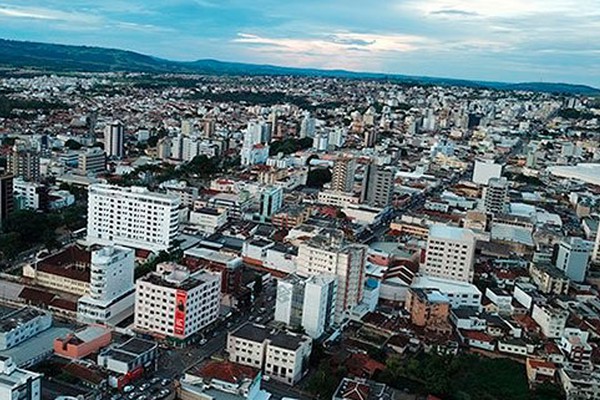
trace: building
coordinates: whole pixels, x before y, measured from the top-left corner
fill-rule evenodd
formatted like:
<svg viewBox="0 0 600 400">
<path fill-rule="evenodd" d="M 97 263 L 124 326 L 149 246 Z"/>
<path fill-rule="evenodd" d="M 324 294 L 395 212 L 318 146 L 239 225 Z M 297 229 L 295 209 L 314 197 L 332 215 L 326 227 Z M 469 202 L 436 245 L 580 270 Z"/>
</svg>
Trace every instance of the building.
<svg viewBox="0 0 600 400">
<path fill-rule="evenodd" d="M 219 314 L 221 291 L 221 274 L 201 270 L 192 274 L 185 267 L 175 264 L 162 263 L 157 266 L 157 272 L 153 272 L 141 278 L 136 281 L 135 326 L 137 330 L 165 337 L 172 337 L 180 340 L 184 340 L 216 321 Z"/>
<path fill-rule="evenodd" d="M 475 162 L 472 181 L 477 184 L 482 185 L 487 185 L 491 178 L 500 178 L 502 173 L 503 166 L 499 164 L 494 163 L 493 160 L 476 160 Z"/>
<path fill-rule="evenodd" d="M 78 320 L 87 323 L 99 323 L 113 325 L 118 323 L 132 315 L 135 302 L 135 288 L 134 281 L 135 255 L 132 249 L 117 247 L 104 247 L 91 253 L 90 284 L 89 293 L 78 300 Z"/>
<path fill-rule="evenodd" d="M 335 192 L 351 192 L 353 187 L 354 182 L 356 165 L 356 160 L 348 157 L 343 157 L 337 159 L 334 163 L 332 174 L 332 180 L 330 184 L 330 189 Z"/>
<path fill-rule="evenodd" d="M 17 368 L 11 357 L 0 356 L 0 399 L 15 400 L 41 400 L 41 381 L 42 375 L 22 369 Z"/>
<path fill-rule="evenodd" d="M 597 264 L 600 264 L 600 226 L 597 231 L 593 254 L 592 255 L 592 261 Z"/>
<path fill-rule="evenodd" d="M 270 219 L 275 213 L 281 209 L 283 202 L 283 191 L 281 187 L 275 186 L 271 186 L 261 190 L 259 204 L 260 208 L 259 212 L 262 219 Z"/>
<path fill-rule="evenodd" d="M 361 202 L 366 203 L 370 206 L 384 208 L 391 204 L 394 186 L 394 171 L 387 169 L 385 169 L 380 166 L 372 164 L 368 164 L 365 170 L 361 197 Z"/>
<path fill-rule="evenodd" d="M 336 207 L 343 208 L 347 207 L 351 205 L 355 205 L 359 204 L 360 200 L 359 196 L 350 193 L 335 191 L 327 190 L 323 190 L 318 193 L 317 200 L 319 204 L 330 205 Z"/>
<path fill-rule="evenodd" d="M 86 150 L 82 152 L 78 155 L 78 169 L 79 173 L 83 175 L 94 174 L 99 174 L 105 172 L 106 168 L 106 156 L 103 150 L 99 148 L 95 147 Z"/>
<path fill-rule="evenodd" d="M 470 230 L 437 224 L 430 227 L 427 245 L 425 264 L 421 271 L 425 274 L 430 276 L 466 282 L 472 282 L 474 274 L 474 260 L 476 240 L 474 233 Z"/>
<path fill-rule="evenodd" d="M 176 196 L 154 193 L 145 188 L 139 187 L 131 187 L 127 188 L 102 184 L 89 185 L 88 194 L 88 206 L 87 239 L 88 243 L 96 243 L 108 245 L 118 245 L 157 252 L 169 249 L 178 235 L 179 223 L 179 211 L 181 200 Z"/>
<path fill-rule="evenodd" d="M 596 371 L 589 371 L 579 370 L 569 367 L 559 368 L 559 375 L 563 390 L 566 394 L 566 399 L 571 400 L 588 399 L 595 400 L 600 399 L 600 373 Z"/>
<path fill-rule="evenodd" d="M 9 174 L 4 175 L 0 176 L 0 226 L 13 211 L 14 209 L 13 184 L 13 175 Z"/>
<path fill-rule="evenodd" d="M 336 277 L 331 275 L 315 275 L 305 279 L 295 275 L 291 275 L 283 279 L 278 280 L 275 313 L 275 320 L 282 322 L 292 328 L 302 327 L 308 336 L 314 339 L 320 338 L 328 328 L 333 325 L 335 313 L 337 281 Z"/>
<path fill-rule="evenodd" d="M 25 307 L 18 309 L 7 308 L 3 307 L 1 311 L 0 322 L 0 350 L 6 350 L 15 347 L 42 332 L 49 329 L 52 324 L 52 316 L 47 312 L 29 307 Z"/>
<path fill-rule="evenodd" d="M 212 234 L 216 232 L 220 228 L 226 224 L 227 220 L 227 210 L 207 207 L 202 207 L 190 212 L 189 223 L 193 225 L 203 233 Z"/>
<path fill-rule="evenodd" d="M 76 332 L 67 334 L 61 337 L 54 339 L 54 353 L 59 356 L 71 359 L 81 359 L 91 354 L 96 353 L 101 349 L 109 345 L 112 338 L 111 330 L 106 327 L 99 325 L 91 325 L 83 328 Z"/>
<path fill-rule="evenodd" d="M 539 325 L 544 336 L 551 339 L 560 338 L 564 333 L 567 320 L 569 314 L 567 311 L 556 308 L 550 306 L 534 304 L 531 316 L 534 321 Z"/>
<path fill-rule="evenodd" d="M 531 279 L 542 293 L 558 295 L 567 295 L 569 288 L 569 280 L 564 273 L 549 263 L 539 263 L 531 262 L 529 268 L 529 272 Z"/>
<path fill-rule="evenodd" d="M 450 303 L 447 297 L 436 289 L 429 289 L 411 288 L 408 292 L 405 304 L 405 308 L 409 313 L 411 317 L 411 322 L 415 325 L 421 327 L 434 327 L 447 324 L 450 307 Z"/>
<path fill-rule="evenodd" d="M 279 331 L 273 331 L 266 327 L 259 325 L 248 323 L 229 333 L 227 340 L 227 351 L 230 361 L 262 370 L 266 376 L 289 385 L 294 385 L 304 376 L 308 368 L 308 362 L 312 349 L 312 342 L 311 337 Z"/>
<path fill-rule="evenodd" d="M 101 351 L 97 358 L 97 364 L 109 371 L 122 375 L 128 375 L 133 376 L 140 375 L 145 370 L 154 372 L 155 362 L 158 356 L 158 346 L 156 342 L 138 338 L 133 338 L 123 343 L 112 346 Z"/>
<path fill-rule="evenodd" d="M 580 283 L 585 281 L 587 270 L 594 244 L 578 237 L 572 237 L 559 242 L 555 265 L 560 270 L 572 281 Z"/>
<path fill-rule="evenodd" d="M 7 171 L 15 177 L 20 177 L 26 180 L 35 182 L 40 180 L 40 155 L 37 151 L 22 149 L 14 149 L 8 157 L 7 167 Z"/>
<path fill-rule="evenodd" d="M 125 156 L 124 148 L 125 136 L 123 123 L 116 121 L 105 127 L 104 132 L 104 149 L 107 157 L 112 158 L 121 159 Z"/>
<path fill-rule="evenodd" d="M 345 243 L 343 231 L 325 231 L 300 244 L 298 251 L 297 264 L 297 274 L 306 277 L 314 275 L 335 275 L 337 279 L 337 292 L 335 322 L 341 322 L 350 311 L 362 302 L 365 277 L 365 265 L 368 247 L 363 245 Z"/>
<path fill-rule="evenodd" d="M 271 222 L 274 226 L 285 229 L 288 229 L 300 226 L 309 219 L 312 213 L 312 207 L 305 204 L 301 204 L 297 205 L 287 205 L 271 217 Z"/>
<path fill-rule="evenodd" d="M 22 209 L 37 210 L 41 208 L 44 198 L 44 186 L 41 184 L 36 182 L 26 181 L 21 178 L 17 178 L 13 180 L 13 190 L 14 200 L 18 209 Z"/>
<path fill-rule="evenodd" d="M 392 400 L 396 397 L 394 391 L 386 386 L 385 384 L 360 378 L 352 378 L 344 377 L 334 393 L 332 400 Z M 428 399 L 432 397 L 433 396 L 429 396 Z"/>
<path fill-rule="evenodd" d="M 486 213 L 493 215 L 506 213 L 508 206 L 508 182 L 506 178 L 491 178 L 488 182 L 487 186 L 483 189 L 483 207 Z"/>
<path fill-rule="evenodd" d="M 411 286 L 412 289 L 421 289 L 436 290 L 448 299 L 452 309 L 466 307 L 477 309 L 481 309 L 482 294 L 478 288 L 474 285 L 466 282 L 425 276 L 422 276 L 415 279 Z"/>
</svg>

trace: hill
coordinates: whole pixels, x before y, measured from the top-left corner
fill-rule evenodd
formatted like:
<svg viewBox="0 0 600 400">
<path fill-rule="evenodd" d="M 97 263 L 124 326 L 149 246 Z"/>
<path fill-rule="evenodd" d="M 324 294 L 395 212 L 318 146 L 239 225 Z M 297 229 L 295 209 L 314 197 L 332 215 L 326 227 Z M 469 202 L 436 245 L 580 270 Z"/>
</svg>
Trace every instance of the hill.
<svg viewBox="0 0 600 400">
<path fill-rule="evenodd" d="M 45 71 L 62 72 L 119 72 L 174 73 L 188 73 L 222 75 L 281 75 L 334 77 L 352 79 L 382 79 L 395 81 L 400 83 L 413 84 L 456 86 L 486 88 L 502 90 L 522 90 L 571 94 L 600 95 L 600 90 L 589 86 L 558 83 L 540 83 L 536 82 L 518 83 L 486 82 L 444 78 L 409 76 L 405 75 L 357 72 L 342 70 L 326 70 L 306 68 L 297 68 L 228 62 L 206 59 L 189 62 L 180 62 L 162 59 L 130 51 L 88 46 L 75 46 L 0 39 L 0 66 L 12 68 L 29 67 Z"/>
</svg>

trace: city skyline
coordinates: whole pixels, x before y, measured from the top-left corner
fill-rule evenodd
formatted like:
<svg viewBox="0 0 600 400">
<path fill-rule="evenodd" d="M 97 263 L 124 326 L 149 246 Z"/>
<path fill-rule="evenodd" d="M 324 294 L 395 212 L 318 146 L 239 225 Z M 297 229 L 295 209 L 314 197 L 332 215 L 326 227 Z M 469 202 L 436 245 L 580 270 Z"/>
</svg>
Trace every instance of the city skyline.
<svg viewBox="0 0 600 400">
<path fill-rule="evenodd" d="M 498 4 L 465 0 L 387 1 L 376 0 L 367 7 L 357 1 L 306 1 L 299 4 L 283 4 L 269 0 L 262 0 L 250 4 L 240 1 L 184 0 L 164 2 L 134 0 L 125 5 L 115 1 L 107 1 L 100 5 L 88 0 L 72 2 L 30 0 L 17 2 L 9 1 L 0 2 L 0 36 L 10 39 L 120 48 L 174 60 L 214 59 L 296 67 L 307 67 L 510 82 L 532 81 L 573 83 L 600 86 L 600 50 L 592 41 L 592 33 L 600 28 L 599 1 L 577 2 L 566 0 L 520 2 L 511 0 Z"/>
</svg>

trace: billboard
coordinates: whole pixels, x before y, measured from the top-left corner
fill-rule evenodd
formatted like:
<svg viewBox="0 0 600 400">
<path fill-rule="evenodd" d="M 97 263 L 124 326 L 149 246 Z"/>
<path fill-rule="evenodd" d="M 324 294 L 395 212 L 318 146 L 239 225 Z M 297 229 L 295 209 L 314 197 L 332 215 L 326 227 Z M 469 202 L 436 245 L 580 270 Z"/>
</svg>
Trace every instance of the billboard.
<svg viewBox="0 0 600 400">
<path fill-rule="evenodd" d="M 174 324 L 174 334 L 180 336 L 184 336 L 185 332 L 186 303 L 187 301 L 187 292 L 179 290 L 177 290 L 175 298 L 176 304 L 174 316 L 175 319 Z"/>
</svg>

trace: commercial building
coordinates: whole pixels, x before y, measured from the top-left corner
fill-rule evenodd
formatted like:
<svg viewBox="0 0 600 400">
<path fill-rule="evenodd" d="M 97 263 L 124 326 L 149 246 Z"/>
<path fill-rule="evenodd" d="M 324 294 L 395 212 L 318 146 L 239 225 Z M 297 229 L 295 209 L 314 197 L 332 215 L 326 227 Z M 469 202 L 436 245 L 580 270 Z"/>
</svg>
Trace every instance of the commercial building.
<svg viewBox="0 0 600 400">
<path fill-rule="evenodd" d="M 505 178 L 491 178 L 486 186 L 483 190 L 483 208 L 487 214 L 493 215 L 506 213 L 508 206 L 508 180 Z"/>
<path fill-rule="evenodd" d="M 279 331 L 273 331 L 266 327 L 248 323 L 228 334 L 227 349 L 230 361 L 260 369 L 271 378 L 290 385 L 297 383 L 307 371 L 308 365 L 308 360 L 312 350 L 312 342 L 311 337 Z"/>
<path fill-rule="evenodd" d="M 199 230 L 204 233 L 211 234 L 216 232 L 220 228 L 226 224 L 227 220 L 227 210 L 207 207 L 202 207 L 190 212 L 189 223 L 193 225 Z"/>
<path fill-rule="evenodd" d="M 559 242 L 555 265 L 560 270 L 572 281 L 580 283 L 585 281 L 587 270 L 594 244 L 578 237 L 572 237 Z"/>
<path fill-rule="evenodd" d="M 329 231 L 318 234 L 299 245 L 297 261 L 297 274 L 306 277 L 314 275 L 335 275 L 337 279 L 337 294 L 335 318 L 336 322 L 341 322 L 347 314 L 362 301 L 365 276 L 365 265 L 368 247 L 363 245 L 345 243 L 343 231 Z"/>
<path fill-rule="evenodd" d="M 221 291 L 221 274 L 201 270 L 192 274 L 184 267 L 176 264 L 164 263 L 157 266 L 157 272 L 153 272 L 137 280 L 136 285 L 135 328 L 141 331 L 163 336 L 184 340 L 214 322 L 218 319 L 220 305 Z"/>
<path fill-rule="evenodd" d="M 338 192 L 351 192 L 353 187 L 355 175 L 356 161 L 354 158 L 347 157 L 337 158 L 334 164 L 332 174 L 332 179 L 330 186 L 331 191 Z"/>
<path fill-rule="evenodd" d="M 144 371 L 153 371 L 155 367 L 155 362 L 158 356 L 158 346 L 156 342 L 138 338 L 133 338 L 123 343 L 105 349 L 99 353 L 97 360 L 98 365 L 110 371 L 118 374 L 134 376 L 140 374 Z"/>
<path fill-rule="evenodd" d="M 360 202 L 360 197 L 352 193 L 341 192 L 337 191 L 325 190 L 321 190 L 318 194 L 317 200 L 319 204 L 329 205 L 342 208 L 361 203 Z"/>
<path fill-rule="evenodd" d="M 474 260 L 476 240 L 474 233 L 470 230 L 437 224 L 430 226 L 427 246 L 425 263 L 421 271 L 425 274 L 430 276 L 466 282 L 472 282 L 474 274 Z"/>
<path fill-rule="evenodd" d="M 361 196 L 361 201 L 371 206 L 376 207 L 385 208 L 391 204 L 394 185 L 394 173 L 393 171 L 374 164 L 368 164 L 365 170 Z"/>
<path fill-rule="evenodd" d="M 179 223 L 179 209 L 181 201 L 177 196 L 154 193 L 145 188 L 139 187 L 132 187 L 128 188 L 102 184 L 94 184 L 89 187 L 88 204 L 87 239 L 88 243 L 96 243 L 108 245 L 118 245 L 157 252 L 169 249 L 178 235 Z"/>
<path fill-rule="evenodd" d="M 80 359 L 97 352 L 101 349 L 109 345 L 112 337 L 111 330 L 106 327 L 99 325 L 91 325 L 85 327 L 78 331 L 73 333 L 68 333 L 67 335 L 54 339 L 54 351 L 56 355 L 71 359 Z"/>
<path fill-rule="evenodd" d="M 39 181 L 40 177 L 40 154 L 36 151 L 25 149 L 16 149 L 8 156 L 7 167 L 7 171 L 15 177 L 20 177 L 28 181 Z"/>
<path fill-rule="evenodd" d="M 78 320 L 87 323 L 98 323 L 114 325 L 132 315 L 135 302 L 135 290 L 134 279 L 135 257 L 134 250 L 125 248 L 109 246 L 93 251 L 91 255 L 90 282 L 89 293 L 79 299 L 78 304 Z"/>
<path fill-rule="evenodd" d="M 91 148 L 81 152 L 78 156 L 78 167 L 79 173 L 84 175 L 93 174 L 97 174 L 105 172 L 106 168 L 106 156 L 103 150 L 99 148 Z"/>
<path fill-rule="evenodd" d="M 44 331 L 50 328 L 52 324 L 52 316 L 47 312 L 30 307 L 26 307 L 18 309 L 6 308 L 2 307 L 0 321 L 0 350 L 6 350 L 14 347 L 22 343 Z"/>
<path fill-rule="evenodd" d="M 283 279 L 278 280 L 275 313 L 275 320 L 282 322 L 291 328 L 302 327 L 308 336 L 317 340 L 334 322 L 336 300 L 337 294 L 337 280 L 335 276 L 329 275 L 315 275 L 305 279 L 295 275 L 291 275 Z"/>
<path fill-rule="evenodd" d="M 482 185 L 487 185 L 490 179 L 495 178 L 500 178 L 502 173 L 503 166 L 499 164 L 494 163 L 493 160 L 476 160 L 475 162 L 472 181 L 477 184 Z"/>
<path fill-rule="evenodd" d="M 259 212 L 262 219 L 270 219 L 275 213 L 281 209 L 283 202 L 283 191 L 281 187 L 275 186 L 267 187 L 260 191 L 260 197 L 259 204 L 260 208 Z"/>
<path fill-rule="evenodd" d="M 482 292 L 474 285 L 469 283 L 459 281 L 423 276 L 415 279 L 411 286 L 412 289 L 423 289 L 436 290 L 448 299 L 450 304 L 451 308 L 469 307 L 475 309 L 481 309 Z"/>
<path fill-rule="evenodd" d="M 11 357 L 0 356 L 0 399 L 13 400 L 41 400 L 41 381 L 42 375 L 22 369 L 17 368 Z"/>
<path fill-rule="evenodd" d="M 104 132 L 104 149 L 107 157 L 111 158 L 122 159 L 124 156 L 124 142 L 125 140 L 124 127 L 122 123 L 118 121 L 115 121 L 105 127 Z"/>
<path fill-rule="evenodd" d="M 14 209 L 13 184 L 13 175 L 9 174 L 5 174 L 0 177 L 0 226 L 12 212 Z"/>
</svg>

